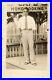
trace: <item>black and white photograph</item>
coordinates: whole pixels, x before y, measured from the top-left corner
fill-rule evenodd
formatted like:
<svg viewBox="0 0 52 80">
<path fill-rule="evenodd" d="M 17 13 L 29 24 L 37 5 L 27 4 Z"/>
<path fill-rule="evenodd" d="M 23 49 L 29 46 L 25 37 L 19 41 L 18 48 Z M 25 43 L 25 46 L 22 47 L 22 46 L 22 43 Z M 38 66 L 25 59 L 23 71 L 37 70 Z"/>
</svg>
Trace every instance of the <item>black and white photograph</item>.
<svg viewBox="0 0 52 80">
<path fill-rule="evenodd" d="M 16 78 L 20 76 L 21 77 L 39 77 L 41 78 L 50 77 L 50 3 L 46 2 L 47 3 L 43 2 L 7 2 L 3 2 L 2 5 L 2 67 L 3 77 L 16 77 Z"/>
</svg>

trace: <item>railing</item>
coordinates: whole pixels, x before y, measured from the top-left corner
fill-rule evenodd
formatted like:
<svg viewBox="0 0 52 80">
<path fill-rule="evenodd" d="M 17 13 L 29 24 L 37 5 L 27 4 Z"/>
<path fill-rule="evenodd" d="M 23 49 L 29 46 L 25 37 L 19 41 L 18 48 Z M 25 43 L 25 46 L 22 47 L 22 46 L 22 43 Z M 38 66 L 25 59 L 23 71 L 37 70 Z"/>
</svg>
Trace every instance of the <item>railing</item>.
<svg viewBox="0 0 52 80">
<path fill-rule="evenodd" d="M 13 42 L 13 40 L 11 44 L 11 42 L 6 44 L 6 49 L 7 47 L 6 53 L 7 57 L 10 56 L 10 57 L 19 56 L 23 56 L 24 55 L 23 48 L 21 41 L 21 36 L 17 35 L 13 35 L 13 38 L 11 39 L 14 39 L 14 37 L 17 38 L 17 39 L 18 40 Z M 42 53 L 47 53 L 47 39 L 44 35 L 40 34 L 36 34 L 36 36 L 34 33 L 33 37 L 34 43 L 34 48 L 35 54 L 40 54 L 38 53 L 44 54 Z M 10 37 L 9 36 L 9 38 L 10 38 Z M 14 50 L 14 48 L 15 48 L 15 49 Z M 9 50 L 8 51 L 8 49 L 9 49 Z"/>
</svg>

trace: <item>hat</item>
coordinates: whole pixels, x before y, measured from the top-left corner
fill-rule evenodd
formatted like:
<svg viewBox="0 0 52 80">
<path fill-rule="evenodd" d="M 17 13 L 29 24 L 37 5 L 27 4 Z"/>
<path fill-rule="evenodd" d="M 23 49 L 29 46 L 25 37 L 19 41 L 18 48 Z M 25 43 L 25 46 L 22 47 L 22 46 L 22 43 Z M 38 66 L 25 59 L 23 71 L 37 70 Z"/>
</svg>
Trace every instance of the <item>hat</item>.
<svg viewBox="0 0 52 80">
<path fill-rule="evenodd" d="M 29 12 L 29 10 L 26 6 L 23 10 L 23 12 Z"/>
</svg>

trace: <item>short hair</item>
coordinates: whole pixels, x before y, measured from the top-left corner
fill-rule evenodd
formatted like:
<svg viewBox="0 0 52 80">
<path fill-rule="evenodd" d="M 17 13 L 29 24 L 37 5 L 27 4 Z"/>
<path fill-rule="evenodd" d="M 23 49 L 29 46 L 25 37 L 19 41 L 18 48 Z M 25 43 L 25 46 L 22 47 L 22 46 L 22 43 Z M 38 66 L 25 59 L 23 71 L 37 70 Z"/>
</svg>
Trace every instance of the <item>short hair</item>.
<svg viewBox="0 0 52 80">
<path fill-rule="evenodd" d="M 29 10 L 26 6 L 23 10 L 24 13 L 26 9 L 26 12 L 29 12 Z"/>
</svg>

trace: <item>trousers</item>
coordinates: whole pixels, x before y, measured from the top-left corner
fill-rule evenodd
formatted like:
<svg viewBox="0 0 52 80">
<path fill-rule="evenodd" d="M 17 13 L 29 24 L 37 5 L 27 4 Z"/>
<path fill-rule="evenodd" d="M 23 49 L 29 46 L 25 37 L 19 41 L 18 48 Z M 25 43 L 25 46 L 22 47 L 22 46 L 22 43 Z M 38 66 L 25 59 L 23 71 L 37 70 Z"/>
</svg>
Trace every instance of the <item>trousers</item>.
<svg viewBox="0 0 52 80">
<path fill-rule="evenodd" d="M 34 63 L 35 61 L 35 54 L 33 46 L 34 43 L 33 38 L 33 31 L 31 30 L 23 30 L 22 33 L 22 41 L 24 52 L 25 62 L 29 62 Z"/>
</svg>

